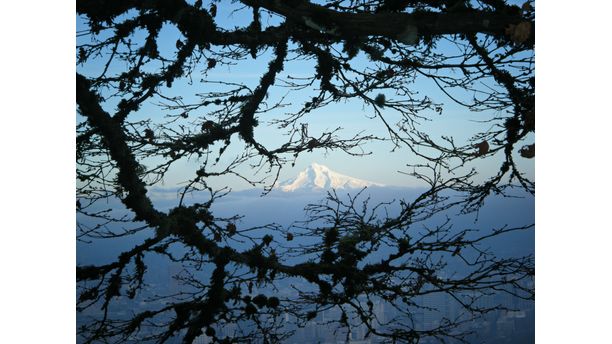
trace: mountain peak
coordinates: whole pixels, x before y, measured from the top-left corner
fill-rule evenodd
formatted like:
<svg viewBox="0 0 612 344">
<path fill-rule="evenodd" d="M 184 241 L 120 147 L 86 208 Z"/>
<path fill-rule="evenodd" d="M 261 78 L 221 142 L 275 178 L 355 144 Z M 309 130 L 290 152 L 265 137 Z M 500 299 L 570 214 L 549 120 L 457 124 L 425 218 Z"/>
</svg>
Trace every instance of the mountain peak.
<svg viewBox="0 0 612 344">
<path fill-rule="evenodd" d="M 354 188 L 361 188 L 369 186 L 385 186 L 382 184 L 376 183 L 344 175 L 331 170 L 326 166 L 313 162 L 306 169 L 302 171 L 294 178 L 292 178 L 283 182 L 278 186 L 282 191 L 289 192 L 300 190 L 313 190 L 335 188 L 333 189 Z"/>
</svg>

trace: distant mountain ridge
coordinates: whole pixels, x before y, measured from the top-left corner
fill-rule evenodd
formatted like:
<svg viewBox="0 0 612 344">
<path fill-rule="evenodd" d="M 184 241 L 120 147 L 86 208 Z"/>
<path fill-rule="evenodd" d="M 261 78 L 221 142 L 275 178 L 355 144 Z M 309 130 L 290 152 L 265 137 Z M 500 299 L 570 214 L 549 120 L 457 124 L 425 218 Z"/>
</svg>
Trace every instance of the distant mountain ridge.
<svg viewBox="0 0 612 344">
<path fill-rule="evenodd" d="M 373 186 L 384 187 L 385 185 L 348 176 L 334 171 L 323 165 L 317 163 L 313 163 L 295 177 L 280 183 L 276 188 L 286 192 L 291 192 L 299 190 L 306 190 L 337 189 L 355 189 Z"/>
</svg>

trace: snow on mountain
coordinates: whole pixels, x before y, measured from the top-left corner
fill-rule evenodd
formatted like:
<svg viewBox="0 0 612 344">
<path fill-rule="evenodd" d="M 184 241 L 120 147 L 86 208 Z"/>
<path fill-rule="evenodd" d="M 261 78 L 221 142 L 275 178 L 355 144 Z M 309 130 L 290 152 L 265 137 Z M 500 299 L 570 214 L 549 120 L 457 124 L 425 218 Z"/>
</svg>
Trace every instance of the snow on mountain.
<svg viewBox="0 0 612 344">
<path fill-rule="evenodd" d="M 298 190 L 327 189 L 332 188 L 336 189 L 353 188 L 361 188 L 369 186 L 385 186 L 382 184 L 376 183 L 344 175 L 336 172 L 323 165 L 312 163 L 309 167 L 302 171 L 294 178 L 282 182 L 278 187 L 283 191 L 290 192 Z"/>
</svg>

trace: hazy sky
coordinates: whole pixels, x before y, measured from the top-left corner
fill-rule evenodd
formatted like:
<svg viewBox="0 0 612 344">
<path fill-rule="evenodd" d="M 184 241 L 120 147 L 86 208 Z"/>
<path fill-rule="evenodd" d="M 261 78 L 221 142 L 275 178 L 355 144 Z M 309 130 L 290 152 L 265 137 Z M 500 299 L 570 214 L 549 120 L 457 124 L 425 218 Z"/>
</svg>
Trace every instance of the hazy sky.
<svg viewBox="0 0 612 344">
<path fill-rule="evenodd" d="M 289 163 L 282 169 L 280 181 L 294 176 L 312 162 L 321 163 L 338 172 L 359 178 L 391 185 L 412 186 L 417 184 L 416 180 L 397 171 L 412 171 L 405 165 L 417 162 L 413 154 L 404 148 L 391 152 L 393 145 L 389 142 L 373 142 L 363 148 L 374 153 L 366 157 L 354 157 L 339 151 L 326 154 L 321 151 L 301 154 L 293 168 Z M 433 121 L 423 124 L 432 139 L 439 139 L 442 135 L 455 137 L 459 143 L 464 142 L 480 128 L 486 130 L 490 124 L 482 124 L 475 121 L 489 118 L 491 113 L 473 113 L 450 100 L 431 82 L 422 80 L 416 82 L 412 88 L 438 102 L 445 104 L 442 116 L 429 112 Z M 367 129 L 367 133 L 382 137 L 389 137 L 380 119 L 374 118 L 372 109 L 359 101 L 351 101 L 332 104 L 309 114 L 304 120 L 308 122 L 310 135 L 315 136 L 326 130 L 342 127 L 345 138 Z M 265 71 L 272 55 L 268 50 L 262 53 L 254 60 L 250 57 L 232 66 L 219 66 L 211 70 L 205 76 L 194 72 L 193 85 L 189 85 L 187 78 L 177 82 L 164 94 L 182 96 L 187 102 L 195 93 L 209 91 L 210 87 L 198 82 L 200 78 L 240 83 L 254 88 Z M 217 24 L 228 29 L 251 21 L 251 13 L 247 10 L 234 11 L 227 7 L 228 2 L 224 2 L 218 7 Z M 173 187 L 185 181 L 199 166 L 196 160 L 177 163 L 174 169 L 169 172 L 164 180 L 164 187 Z M 297 60 L 286 62 L 283 72 L 278 79 L 314 75 L 314 61 Z M 255 131 L 257 140 L 271 149 L 283 143 L 284 131 L 261 124 Z M 162 31 L 158 43 L 160 53 L 170 56 L 176 50 L 175 43 L 181 34 L 174 28 L 167 25 Z M 159 100 L 153 100 L 144 105 L 133 118 L 163 118 L 165 112 L 153 104 Z M 484 159 L 474 165 L 485 176 L 498 170 L 501 154 L 497 157 Z M 235 189 L 251 188 L 249 184 L 235 177 L 209 181 L 211 186 L 221 187 L 227 185 Z M 99 75 L 104 62 L 100 59 L 76 68 L 79 72 L 91 76 Z M 312 90 L 291 93 L 285 101 L 299 106 L 313 96 Z M 278 99 L 287 93 L 287 89 L 279 86 L 278 82 L 269 92 L 269 100 Z M 260 116 L 260 123 L 279 117 L 287 110 L 283 108 Z M 517 159 L 529 175 L 533 177 L 533 160 Z M 240 153 L 243 146 L 234 139 L 225 156 L 229 158 L 232 152 Z M 398 114 L 387 111 L 384 115 L 391 124 L 399 120 Z M 274 24 L 278 21 L 262 15 L 262 25 Z M 111 65 L 110 71 L 121 71 L 125 66 L 118 62 Z M 357 65 L 369 63 L 363 56 L 359 56 L 352 62 Z M 83 21 L 77 17 L 77 31 L 83 28 Z M 252 174 L 247 165 L 241 169 L 245 174 Z M 115 100 L 108 103 L 106 110 L 114 108 Z M 78 43 L 86 42 L 84 38 L 77 38 Z M 470 97 L 470 94 L 459 94 L 458 97 Z"/>
</svg>

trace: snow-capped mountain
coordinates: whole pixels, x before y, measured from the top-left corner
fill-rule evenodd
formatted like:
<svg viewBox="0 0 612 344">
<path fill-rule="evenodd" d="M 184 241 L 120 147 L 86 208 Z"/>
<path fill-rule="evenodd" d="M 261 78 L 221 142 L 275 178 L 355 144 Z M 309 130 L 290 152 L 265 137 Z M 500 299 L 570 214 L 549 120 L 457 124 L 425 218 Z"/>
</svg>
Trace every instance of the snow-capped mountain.
<svg viewBox="0 0 612 344">
<path fill-rule="evenodd" d="M 323 165 L 312 163 L 309 167 L 302 171 L 294 178 L 285 181 L 279 184 L 278 188 L 283 191 L 288 192 L 299 190 L 327 189 L 332 188 L 336 189 L 355 188 L 361 188 L 369 186 L 385 186 L 382 184 L 376 183 L 344 175 L 336 172 Z"/>
</svg>

